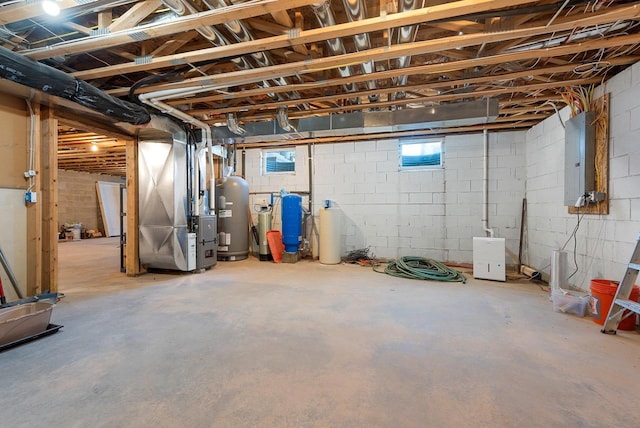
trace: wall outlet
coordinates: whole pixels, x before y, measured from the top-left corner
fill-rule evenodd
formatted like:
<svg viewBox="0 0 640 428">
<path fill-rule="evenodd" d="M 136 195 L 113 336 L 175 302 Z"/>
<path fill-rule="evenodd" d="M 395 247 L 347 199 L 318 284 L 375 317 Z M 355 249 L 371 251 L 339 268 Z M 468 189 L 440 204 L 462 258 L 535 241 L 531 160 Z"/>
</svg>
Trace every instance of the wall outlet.
<svg viewBox="0 0 640 428">
<path fill-rule="evenodd" d="M 605 198 L 605 193 L 601 192 L 591 191 L 589 194 L 589 201 L 592 202 L 599 202 L 604 200 Z"/>
<path fill-rule="evenodd" d="M 25 193 L 25 202 L 28 203 L 36 203 L 37 201 L 37 196 L 36 192 L 29 191 Z"/>
</svg>

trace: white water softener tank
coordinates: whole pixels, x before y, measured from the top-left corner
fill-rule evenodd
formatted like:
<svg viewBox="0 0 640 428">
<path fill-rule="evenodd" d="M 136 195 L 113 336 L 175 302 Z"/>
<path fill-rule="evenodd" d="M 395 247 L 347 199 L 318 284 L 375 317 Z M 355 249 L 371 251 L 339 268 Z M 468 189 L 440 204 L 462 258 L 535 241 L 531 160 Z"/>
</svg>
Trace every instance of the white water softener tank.
<svg viewBox="0 0 640 428">
<path fill-rule="evenodd" d="M 268 261 L 273 260 L 268 244 L 267 239 L 267 233 L 272 227 L 272 213 L 271 208 L 262 208 L 258 213 L 258 225 L 259 247 L 259 261 Z"/>
<path fill-rule="evenodd" d="M 340 209 L 330 206 L 320 209 L 320 223 L 319 260 L 321 264 L 339 264 L 341 261 L 341 215 Z"/>
<path fill-rule="evenodd" d="M 249 190 L 248 183 L 240 177 L 232 176 L 216 181 L 215 191 L 218 234 L 218 260 L 234 261 L 246 259 L 249 251 Z"/>
</svg>

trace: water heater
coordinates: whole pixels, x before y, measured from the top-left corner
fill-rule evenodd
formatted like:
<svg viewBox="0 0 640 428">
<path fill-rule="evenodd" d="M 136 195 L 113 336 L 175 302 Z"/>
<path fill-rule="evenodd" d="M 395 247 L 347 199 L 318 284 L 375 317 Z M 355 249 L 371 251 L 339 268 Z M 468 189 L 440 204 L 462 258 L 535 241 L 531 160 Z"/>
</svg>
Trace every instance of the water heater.
<svg viewBox="0 0 640 428">
<path fill-rule="evenodd" d="M 218 180 L 215 187 L 218 237 L 218 251 L 217 256 L 218 260 L 234 261 L 246 259 L 249 251 L 249 190 L 248 183 L 240 177 L 231 176 L 226 178 Z"/>
</svg>

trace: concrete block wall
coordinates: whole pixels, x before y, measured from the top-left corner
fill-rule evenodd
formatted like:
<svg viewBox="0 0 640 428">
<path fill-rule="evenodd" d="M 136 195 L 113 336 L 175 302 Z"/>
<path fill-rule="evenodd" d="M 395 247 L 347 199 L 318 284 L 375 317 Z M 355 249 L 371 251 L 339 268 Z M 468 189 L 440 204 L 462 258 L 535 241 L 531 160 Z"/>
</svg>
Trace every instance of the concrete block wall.
<svg viewBox="0 0 640 428">
<path fill-rule="evenodd" d="M 313 147 L 313 202 L 316 218 L 324 200 L 331 200 L 343 213 L 342 236 L 342 253 L 358 248 L 369 247 L 376 256 L 393 258 L 406 255 L 416 255 L 447 261 L 468 263 L 472 261 L 472 236 L 486 236 L 482 228 L 483 135 L 475 135 L 446 137 L 444 141 L 444 169 L 399 172 L 398 163 L 398 140 L 387 140 L 333 144 L 320 144 Z M 497 237 L 505 237 L 507 241 L 507 263 L 516 263 L 517 257 L 521 203 L 525 188 L 525 164 L 524 131 L 489 135 L 489 222 Z M 307 147 L 298 147 L 296 155 L 296 175 L 260 175 L 260 150 L 246 150 L 246 175 L 251 191 L 270 191 L 285 188 L 292 190 L 308 190 Z"/>
<path fill-rule="evenodd" d="M 58 170 L 58 186 L 59 195 L 58 212 L 60 224 L 69 223 L 81 223 L 86 229 L 98 229 L 104 234 L 104 227 L 96 191 L 96 182 L 101 181 L 121 183 L 124 184 L 125 180 L 119 177 L 101 174 L 93 174 L 82 172 L 63 170 Z"/>
<path fill-rule="evenodd" d="M 640 116 L 640 106 L 637 101 L 640 97 L 640 64 L 636 64 L 612 78 L 604 85 L 597 89 L 597 97 L 606 92 L 610 93 L 609 185 L 610 215 L 585 215 L 576 234 L 577 240 L 575 253 L 578 267 L 576 274 L 566 283 L 588 291 L 591 278 L 621 279 L 640 230 Z M 548 274 L 552 250 L 561 248 L 569 239 L 577 221 L 577 216 L 568 214 L 563 202 L 564 180 L 564 130 L 556 114 L 529 130 L 526 135 L 527 150 L 528 256 L 531 265 Z M 565 249 L 568 253 L 568 274 L 576 270 L 573 261 L 573 240 L 569 241 Z M 560 111 L 560 118 L 565 122 L 569 117 L 568 108 Z"/>
</svg>

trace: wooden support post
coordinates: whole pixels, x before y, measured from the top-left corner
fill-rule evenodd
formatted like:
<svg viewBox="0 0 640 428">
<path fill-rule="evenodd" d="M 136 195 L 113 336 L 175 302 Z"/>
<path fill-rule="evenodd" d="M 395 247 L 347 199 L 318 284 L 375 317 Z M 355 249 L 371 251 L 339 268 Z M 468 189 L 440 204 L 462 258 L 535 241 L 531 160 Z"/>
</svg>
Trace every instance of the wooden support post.
<svg viewBox="0 0 640 428">
<path fill-rule="evenodd" d="M 104 10 L 106 11 L 99 12 L 98 15 L 98 28 L 101 29 L 105 29 L 109 27 L 112 23 L 113 19 L 112 18 L 112 11 L 110 10 Z"/>
<path fill-rule="evenodd" d="M 58 120 L 54 117 L 52 108 L 42 108 L 41 113 L 41 133 L 42 137 L 41 150 L 41 183 L 42 189 L 41 193 L 42 227 L 42 261 L 41 270 L 42 274 L 41 291 L 47 291 L 54 292 L 58 291 L 58 250 L 57 246 L 58 234 L 58 170 L 57 157 L 58 135 Z"/>
<path fill-rule="evenodd" d="M 136 276 L 147 271 L 139 264 L 139 228 L 138 223 L 139 215 L 138 192 L 138 146 L 137 141 L 129 140 L 126 143 L 126 187 L 127 185 L 126 229 L 125 269 L 127 276 Z"/>
<path fill-rule="evenodd" d="M 27 258 L 28 262 L 26 295 L 30 296 L 42 293 L 42 201 L 27 204 Z M 34 129 L 28 131 L 33 132 L 33 148 L 27 143 L 27 158 L 31 155 L 30 150 L 33 150 L 34 162 L 34 167 L 36 174 L 32 191 L 35 191 L 38 198 L 42 198 L 41 142 L 42 136 L 40 121 L 40 104 L 36 103 L 32 103 L 32 107 L 34 115 L 33 125 Z"/>
</svg>

